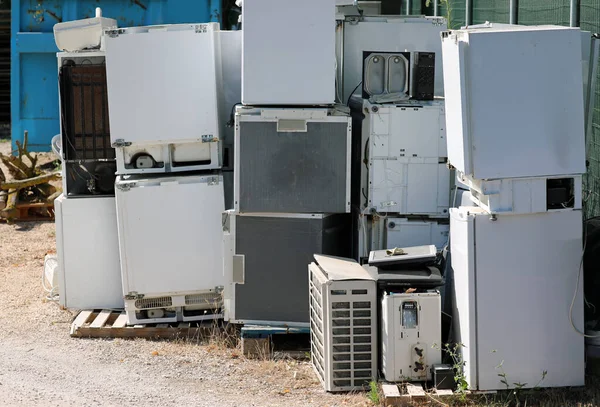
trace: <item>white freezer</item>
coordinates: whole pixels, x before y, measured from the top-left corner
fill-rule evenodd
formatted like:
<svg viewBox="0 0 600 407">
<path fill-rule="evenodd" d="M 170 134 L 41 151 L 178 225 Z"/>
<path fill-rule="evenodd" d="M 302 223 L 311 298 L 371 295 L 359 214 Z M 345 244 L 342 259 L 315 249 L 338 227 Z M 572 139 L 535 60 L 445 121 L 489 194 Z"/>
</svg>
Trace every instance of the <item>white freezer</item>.
<svg viewBox="0 0 600 407">
<path fill-rule="evenodd" d="M 220 140 L 218 105 L 221 93 L 217 91 L 222 75 L 220 61 L 220 46 L 216 31 L 220 28 L 218 23 L 202 24 L 183 24 L 128 28 L 108 31 L 106 37 L 106 61 L 111 137 L 112 144 L 123 149 L 123 154 L 119 154 L 121 162 L 119 173 L 125 173 L 128 168 L 123 166 L 132 162 L 139 153 L 149 153 L 155 160 L 164 162 L 163 172 L 168 172 L 168 166 L 172 163 L 191 163 L 209 160 L 214 156 L 215 143 Z M 220 166 L 213 157 L 211 169 Z M 169 151 L 158 150 L 164 145 L 169 145 Z M 151 152 L 145 151 L 144 147 L 153 148 Z"/>
<path fill-rule="evenodd" d="M 244 2 L 242 9 L 242 103 L 252 105 L 314 105 L 331 104 L 335 102 L 335 0 L 253 0 Z"/>
<path fill-rule="evenodd" d="M 146 297 L 186 294 L 214 290 L 224 285 L 222 262 L 222 237 L 221 214 L 224 210 L 224 200 L 223 179 L 221 175 L 189 175 L 182 177 L 144 178 L 128 176 L 117 178 L 116 187 L 119 239 L 122 268 L 123 292 L 125 296 L 138 297 L 142 294 Z"/>
<path fill-rule="evenodd" d="M 585 384 L 584 349 L 584 338 L 573 330 L 569 317 L 569 310 L 575 290 L 582 252 L 582 212 L 577 210 L 523 215 L 499 215 L 493 218 L 478 207 L 451 208 L 451 261 L 454 272 L 453 317 L 455 341 L 463 344 L 462 357 L 466 363 L 465 373 L 470 389 L 485 390 L 505 389 L 497 367 L 501 362 L 511 388 L 516 383 L 526 383 L 525 387 L 533 387 L 542 379 L 543 371 L 548 372 L 539 387 L 581 386 Z M 573 322 L 578 329 L 583 330 L 582 278 L 573 310 Z"/>
<path fill-rule="evenodd" d="M 585 152 L 581 36 L 579 29 L 552 26 L 524 27 L 517 28 L 460 30 L 445 32 L 442 36 L 448 151 L 449 162 L 458 170 L 477 179 L 490 179 L 549 176 L 565 174 L 581 174 L 585 172 Z"/>
<path fill-rule="evenodd" d="M 59 303 L 66 308 L 81 309 L 104 309 L 123 308 L 124 304 L 121 279 L 115 199 L 114 197 L 68 198 L 62 194 L 55 202 L 57 256 L 59 263 Z"/>
</svg>

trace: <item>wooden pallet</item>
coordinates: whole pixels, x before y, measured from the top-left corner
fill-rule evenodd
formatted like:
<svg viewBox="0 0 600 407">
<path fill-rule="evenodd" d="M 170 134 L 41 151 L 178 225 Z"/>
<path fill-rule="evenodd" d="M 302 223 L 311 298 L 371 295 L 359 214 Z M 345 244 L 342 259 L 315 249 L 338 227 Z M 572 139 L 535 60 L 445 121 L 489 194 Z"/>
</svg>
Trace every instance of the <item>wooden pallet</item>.
<svg viewBox="0 0 600 407">
<path fill-rule="evenodd" d="M 387 407 L 405 407 L 417 405 L 421 405 L 426 401 L 437 400 L 441 402 L 457 395 L 451 390 L 424 389 L 421 384 L 404 383 L 406 384 L 382 384 L 381 388 L 383 395 L 383 404 Z M 481 392 L 475 391 L 467 391 L 466 396 L 470 397 L 477 396 L 484 394 L 496 394 L 496 391 Z"/>
<path fill-rule="evenodd" d="M 53 220 L 55 216 L 54 207 L 54 202 L 43 202 L 41 203 L 17 203 L 15 207 L 17 211 L 17 215 L 14 221 L 42 221 Z M 48 216 L 42 216 L 38 213 L 36 213 L 39 209 L 43 209 L 47 212 Z"/>
<path fill-rule="evenodd" d="M 76 316 L 71 325 L 70 334 L 73 337 L 108 338 L 135 338 L 158 339 L 170 339 L 185 338 L 202 339 L 207 338 L 214 332 L 215 326 L 214 321 L 207 323 L 191 322 L 155 324 L 149 324 L 128 326 L 125 311 L 98 310 L 83 310 Z"/>
</svg>

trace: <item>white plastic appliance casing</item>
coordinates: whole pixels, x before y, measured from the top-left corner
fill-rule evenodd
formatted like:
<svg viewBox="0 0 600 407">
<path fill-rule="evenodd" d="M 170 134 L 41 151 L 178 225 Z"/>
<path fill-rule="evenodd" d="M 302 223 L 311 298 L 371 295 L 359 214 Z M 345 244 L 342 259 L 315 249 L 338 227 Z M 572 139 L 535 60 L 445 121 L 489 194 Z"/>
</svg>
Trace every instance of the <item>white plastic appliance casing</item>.
<svg viewBox="0 0 600 407">
<path fill-rule="evenodd" d="M 427 245 L 435 245 L 438 250 L 442 250 L 448 242 L 449 232 L 448 219 L 423 217 L 409 218 L 398 217 L 382 216 L 376 216 L 360 215 L 358 222 L 358 257 L 368 258 L 371 251 L 378 250 L 384 250 L 399 247 L 407 247 Z"/>
<path fill-rule="evenodd" d="M 221 152 L 218 108 L 221 92 L 217 91 L 222 78 L 219 37 L 215 32 L 220 28 L 218 23 L 201 24 L 182 24 L 109 30 L 106 35 L 106 59 L 111 138 L 113 145 L 120 148 L 117 152 L 118 174 L 185 171 L 221 167 Z M 164 163 L 162 167 L 145 169 L 134 168 L 130 165 L 132 157 L 141 153 L 150 154 L 156 161 Z"/>
<path fill-rule="evenodd" d="M 513 178 L 494 180 L 476 180 L 457 171 L 457 180 L 469 187 L 471 201 L 489 213 L 498 214 L 519 214 L 536 213 L 552 211 L 565 211 L 582 208 L 582 175 L 568 175 L 549 177 L 527 178 Z M 571 178 L 573 182 L 573 198 L 568 207 L 556 209 L 548 209 L 547 200 L 547 180 Z"/>
<path fill-rule="evenodd" d="M 497 215 L 494 219 L 478 207 L 462 207 L 450 210 L 451 222 L 451 260 L 454 273 L 453 311 L 454 341 L 464 344 L 459 355 L 465 363 L 465 376 L 471 390 L 497 390 L 506 388 L 496 367 L 501 363 L 511 388 L 517 383 L 526 383 L 526 387 L 533 387 L 539 382 L 539 387 L 583 386 L 585 382 L 584 349 L 584 338 L 571 327 L 569 311 L 575 291 L 577 295 L 572 312 L 572 322 L 579 330 L 583 330 L 583 278 L 577 284 L 582 252 L 582 212 L 577 210 L 521 215 Z"/>
<path fill-rule="evenodd" d="M 402 293 L 385 293 L 381 302 L 381 339 L 382 371 L 387 381 L 422 381 L 431 380 L 431 371 L 432 365 L 441 363 L 442 336 L 441 329 L 441 297 L 438 291 L 406 294 Z M 404 322 L 402 310 L 405 303 L 411 303 L 416 305 L 416 324 L 412 325 Z"/>
<path fill-rule="evenodd" d="M 315 371 L 326 391 L 345 391 L 362 389 L 365 384 L 377 378 L 377 292 L 376 283 L 371 275 L 357 263 L 349 260 L 324 256 L 315 256 L 318 264 L 313 262 L 308 266 L 311 325 L 311 360 Z"/>
<path fill-rule="evenodd" d="M 584 101 L 582 82 L 582 62 L 581 35 L 579 29 L 551 26 L 527 27 L 523 26 L 516 29 L 482 29 L 450 31 L 442 35 L 448 150 L 449 162 L 458 170 L 477 179 L 496 179 L 518 177 L 536 177 L 569 174 L 581 174 L 585 172 Z"/>
<path fill-rule="evenodd" d="M 331 104 L 335 102 L 335 0 L 253 0 L 244 2 L 242 9 L 242 103 L 252 105 L 316 105 Z"/>
<path fill-rule="evenodd" d="M 413 51 L 434 52 L 436 57 L 434 95 L 439 96 L 444 96 L 444 82 L 442 70 L 442 59 L 440 37 L 440 33 L 448 28 L 445 18 L 438 17 L 410 16 L 391 16 L 354 17 L 347 17 L 343 24 L 337 28 L 338 46 L 337 54 L 338 66 L 338 82 L 341 96 L 344 102 L 352 95 L 353 91 L 362 80 L 363 62 L 363 51 L 396 52 Z M 361 89 L 359 85 L 356 94 Z"/>
<path fill-rule="evenodd" d="M 125 296 L 144 296 L 144 298 L 201 293 L 211 290 L 217 290 L 224 285 L 222 262 L 221 214 L 224 209 L 223 177 L 216 175 L 190 175 L 179 177 L 146 178 L 126 176 L 118 176 L 115 187 L 118 215 L 119 242 L 122 268 L 123 292 Z"/>
<path fill-rule="evenodd" d="M 121 279 L 115 197 L 92 197 L 72 199 L 61 195 L 55 202 L 57 252 L 59 263 L 58 273 L 59 303 L 66 308 L 81 309 L 104 309 L 123 308 L 124 304 Z"/>
<path fill-rule="evenodd" d="M 90 49 L 100 49 L 102 44 L 102 38 L 104 30 L 117 27 L 117 21 L 111 18 L 107 18 L 99 16 L 99 17 L 71 21 L 61 22 L 54 25 L 53 29 L 55 41 L 57 48 L 62 51 L 72 52 Z"/>
</svg>

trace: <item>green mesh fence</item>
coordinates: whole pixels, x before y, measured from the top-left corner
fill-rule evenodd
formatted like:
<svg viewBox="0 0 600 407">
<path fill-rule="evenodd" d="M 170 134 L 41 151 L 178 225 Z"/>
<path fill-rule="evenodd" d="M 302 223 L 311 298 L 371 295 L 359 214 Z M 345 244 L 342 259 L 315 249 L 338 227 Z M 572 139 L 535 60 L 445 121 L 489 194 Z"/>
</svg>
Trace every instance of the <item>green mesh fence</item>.
<svg viewBox="0 0 600 407">
<path fill-rule="evenodd" d="M 500 23 L 509 23 L 509 0 L 473 0 L 473 24 L 481 24 L 487 22 L 485 21 Z"/>
<path fill-rule="evenodd" d="M 584 205 L 585 213 L 588 218 L 600 215 L 600 76 L 599 74 L 593 97 L 595 97 L 595 107 L 592 124 L 592 131 L 589 136 L 587 149 L 588 160 L 589 164 L 587 173 L 584 179 L 584 198 L 586 198 Z M 597 0 L 581 0 L 580 5 L 580 25 L 583 30 L 594 32 L 600 32 L 600 2 Z"/>
<path fill-rule="evenodd" d="M 456 29 L 461 27 L 465 25 L 465 0 L 450 0 L 448 1 L 443 1 L 440 5 L 439 11 L 440 15 L 446 17 L 448 20 L 448 24 L 449 28 Z M 448 11 L 450 12 L 448 16 Z"/>
<path fill-rule="evenodd" d="M 518 15 L 518 23 L 525 25 L 532 25 L 551 24 L 568 26 L 570 18 L 570 0 L 519 0 Z"/>
</svg>

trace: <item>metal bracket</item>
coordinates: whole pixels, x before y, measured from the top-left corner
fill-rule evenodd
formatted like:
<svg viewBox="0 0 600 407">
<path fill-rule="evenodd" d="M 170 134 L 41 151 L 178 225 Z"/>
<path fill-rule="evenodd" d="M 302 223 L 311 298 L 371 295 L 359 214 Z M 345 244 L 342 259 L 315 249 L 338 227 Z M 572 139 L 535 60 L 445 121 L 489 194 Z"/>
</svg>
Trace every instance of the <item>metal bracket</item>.
<svg viewBox="0 0 600 407">
<path fill-rule="evenodd" d="M 131 146 L 133 144 L 130 142 L 128 142 L 122 139 L 116 139 L 111 145 L 111 147 L 115 148 L 119 148 Z"/>
<path fill-rule="evenodd" d="M 133 300 L 142 299 L 146 296 L 144 294 L 140 294 L 137 292 L 129 292 L 128 294 L 124 296 L 124 299 L 127 300 Z"/>
<path fill-rule="evenodd" d="M 217 177 L 212 177 L 208 179 L 208 185 L 210 186 L 214 185 L 218 185 L 219 183 L 219 178 Z"/>
<path fill-rule="evenodd" d="M 208 26 L 204 24 L 200 24 L 202 25 L 196 25 L 195 28 L 195 33 L 206 33 L 208 30 Z"/>
<path fill-rule="evenodd" d="M 136 185 L 136 183 L 128 183 L 124 184 L 116 184 L 115 187 L 119 190 L 125 192 L 130 190 L 131 188 L 132 187 Z"/>
<path fill-rule="evenodd" d="M 121 34 L 124 34 L 126 30 L 122 29 L 111 29 L 105 31 L 105 34 L 112 38 L 116 38 L 117 37 Z"/>
<path fill-rule="evenodd" d="M 214 135 L 210 134 L 207 134 L 209 135 L 203 135 L 201 136 L 202 142 L 203 143 L 213 142 L 218 141 L 218 137 L 217 139 Z"/>
</svg>

